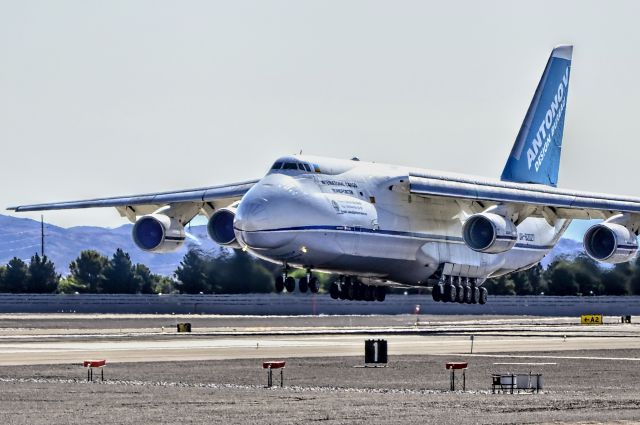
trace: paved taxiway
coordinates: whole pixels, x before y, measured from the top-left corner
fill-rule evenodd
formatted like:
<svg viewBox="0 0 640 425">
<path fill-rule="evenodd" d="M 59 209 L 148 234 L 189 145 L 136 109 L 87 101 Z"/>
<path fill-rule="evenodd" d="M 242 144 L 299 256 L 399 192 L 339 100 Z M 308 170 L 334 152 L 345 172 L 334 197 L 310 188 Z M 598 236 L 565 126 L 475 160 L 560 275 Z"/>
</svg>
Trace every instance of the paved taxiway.
<svg viewBox="0 0 640 425">
<path fill-rule="evenodd" d="M 59 329 L 26 327 L 4 328 L 0 333 L 0 365 L 48 364 L 77 362 L 92 358 L 105 358 L 112 362 L 132 362 L 269 358 L 362 356 L 364 339 L 382 337 L 389 341 L 389 355 L 444 355 L 469 354 L 471 349 L 471 335 L 474 335 L 473 354 L 477 356 L 498 353 L 508 353 L 512 356 L 536 357 L 534 353 L 591 350 L 640 349 L 640 326 L 633 324 L 607 324 L 599 326 L 580 326 L 574 318 L 548 320 L 541 318 L 483 319 L 429 321 L 423 317 L 420 325 L 410 324 L 416 317 L 404 316 L 389 326 L 381 326 L 379 318 L 369 320 L 375 326 L 368 326 L 363 322 L 351 327 L 328 326 L 334 318 L 311 318 L 313 326 L 299 327 L 257 327 L 253 321 L 237 327 L 203 327 L 190 334 L 178 334 L 171 328 L 132 328 L 129 321 L 126 329 L 118 329 L 105 322 L 122 320 L 116 317 L 103 320 L 102 328 L 97 321 L 94 328 Z M 269 322 L 270 318 L 254 318 L 262 324 Z M 146 316 L 144 321 L 153 320 Z M 633 357 L 629 361 L 639 361 Z"/>
</svg>

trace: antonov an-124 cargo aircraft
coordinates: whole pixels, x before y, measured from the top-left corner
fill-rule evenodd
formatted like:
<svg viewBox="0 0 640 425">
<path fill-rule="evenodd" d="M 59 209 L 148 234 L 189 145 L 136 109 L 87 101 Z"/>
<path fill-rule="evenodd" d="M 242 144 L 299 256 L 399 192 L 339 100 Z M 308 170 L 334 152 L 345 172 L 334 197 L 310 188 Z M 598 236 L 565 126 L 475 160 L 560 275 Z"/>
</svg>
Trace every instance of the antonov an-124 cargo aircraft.
<svg viewBox="0 0 640 425">
<path fill-rule="evenodd" d="M 499 181 L 423 169 L 358 161 L 300 155 L 279 157 L 264 177 L 258 180 L 204 188 L 129 196 L 11 207 L 18 212 L 81 208 L 114 207 L 134 224 L 132 236 L 137 246 L 146 251 L 165 252 L 179 248 L 185 242 L 185 227 L 198 213 L 207 217 L 209 236 L 220 245 L 246 250 L 258 257 L 282 265 L 282 273 L 276 277 L 276 291 L 295 291 L 296 281 L 288 274 L 293 267 L 307 269 L 307 275 L 298 281 L 299 291 L 318 292 L 318 281 L 313 272 L 332 272 L 342 277 L 330 287 L 331 298 L 383 301 L 388 286 L 420 287 L 433 286 L 432 294 L 435 301 L 480 304 L 487 302 L 487 290 L 481 286 L 487 278 L 529 268 L 538 263 L 560 238 L 572 219 L 603 219 L 589 229 L 583 237 L 586 254 L 598 261 L 616 263 L 628 261 L 636 254 L 640 220 L 640 198 L 580 192 L 555 188 L 557 183 L 572 56 L 572 46 L 559 46 L 552 51 Z"/>
</svg>

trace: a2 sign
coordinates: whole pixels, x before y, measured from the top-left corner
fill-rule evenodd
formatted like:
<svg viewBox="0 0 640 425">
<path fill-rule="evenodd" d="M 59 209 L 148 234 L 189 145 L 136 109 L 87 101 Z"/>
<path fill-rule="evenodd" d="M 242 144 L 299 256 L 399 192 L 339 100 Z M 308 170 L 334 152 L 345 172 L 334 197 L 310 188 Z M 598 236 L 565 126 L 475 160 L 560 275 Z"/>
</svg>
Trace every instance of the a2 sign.
<svg viewBox="0 0 640 425">
<path fill-rule="evenodd" d="M 603 318 L 601 314 L 592 314 L 588 315 L 581 315 L 581 324 L 584 325 L 602 325 L 603 323 Z"/>
</svg>

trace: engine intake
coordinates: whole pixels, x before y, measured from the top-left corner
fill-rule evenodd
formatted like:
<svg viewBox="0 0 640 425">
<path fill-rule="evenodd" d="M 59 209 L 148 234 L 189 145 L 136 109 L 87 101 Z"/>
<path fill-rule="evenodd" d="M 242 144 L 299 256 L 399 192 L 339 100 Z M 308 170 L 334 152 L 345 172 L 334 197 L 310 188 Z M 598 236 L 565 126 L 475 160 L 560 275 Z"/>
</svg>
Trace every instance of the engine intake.
<svg viewBox="0 0 640 425">
<path fill-rule="evenodd" d="M 628 261 L 635 255 L 638 249 L 638 244 L 636 235 L 626 227 L 620 224 L 604 222 L 590 227 L 585 234 L 583 242 L 586 253 L 595 260 L 614 264 Z"/>
<path fill-rule="evenodd" d="M 236 207 L 228 207 L 220 209 L 213 214 L 210 218 L 207 225 L 207 230 L 209 235 L 212 240 L 221 245 L 239 249 L 241 247 L 237 240 L 233 225 L 236 213 Z"/>
<path fill-rule="evenodd" d="M 475 251 L 486 253 L 500 253 L 510 250 L 515 244 L 517 240 L 517 232 L 515 224 L 509 219 L 497 214 L 491 213 L 481 213 L 470 216 L 464 224 L 462 230 L 464 243 L 470 248 Z"/>
<path fill-rule="evenodd" d="M 132 230 L 132 236 L 135 244 L 142 250 L 152 252 L 169 252 L 174 251 L 181 247 L 185 239 L 185 235 L 184 226 L 177 220 L 162 214 L 151 214 L 140 217 L 136 222 Z"/>
</svg>

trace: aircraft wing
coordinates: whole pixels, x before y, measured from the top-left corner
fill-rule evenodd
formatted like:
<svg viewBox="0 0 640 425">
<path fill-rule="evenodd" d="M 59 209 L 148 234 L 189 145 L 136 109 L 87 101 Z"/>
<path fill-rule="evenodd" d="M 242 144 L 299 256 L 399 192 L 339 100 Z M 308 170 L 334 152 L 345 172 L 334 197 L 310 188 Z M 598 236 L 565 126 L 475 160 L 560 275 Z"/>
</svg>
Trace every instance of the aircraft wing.
<svg viewBox="0 0 640 425">
<path fill-rule="evenodd" d="M 635 215 L 640 221 L 640 198 L 565 190 L 543 185 L 514 183 L 509 182 L 475 179 L 471 177 L 437 175 L 439 174 L 409 174 L 408 193 L 426 197 L 443 197 L 475 203 L 482 210 L 489 206 L 500 204 L 510 205 L 520 209 L 529 208 L 528 216 L 554 216 L 558 218 L 579 219 L 606 219 L 617 214 L 624 213 Z"/>
<path fill-rule="evenodd" d="M 124 196 L 72 201 L 14 206 L 7 209 L 19 212 L 88 208 L 109 207 L 116 207 L 122 216 L 127 217 L 133 222 L 137 216 L 151 213 L 165 206 L 182 206 L 189 210 L 198 211 L 202 208 L 212 210 L 229 205 L 242 197 L 258 180 L 202 188 Z"/>
</svg>

